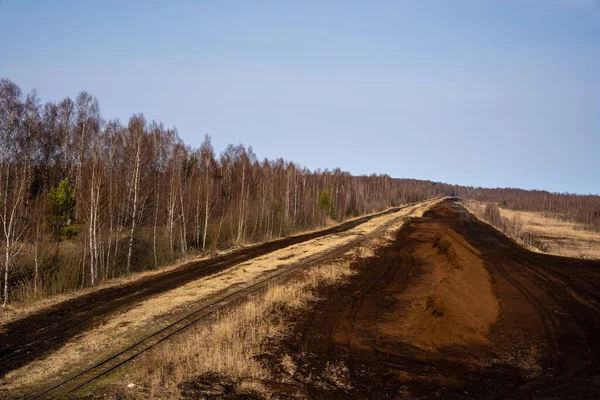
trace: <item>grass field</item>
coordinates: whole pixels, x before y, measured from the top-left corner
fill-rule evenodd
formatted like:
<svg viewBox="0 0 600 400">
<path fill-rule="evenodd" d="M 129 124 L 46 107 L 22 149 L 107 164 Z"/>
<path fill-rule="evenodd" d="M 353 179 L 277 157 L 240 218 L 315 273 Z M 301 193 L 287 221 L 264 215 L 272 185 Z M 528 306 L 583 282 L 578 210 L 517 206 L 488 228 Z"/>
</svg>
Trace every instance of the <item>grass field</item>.
<svg viewBox="0 0 600 400">
<path fill-rule="evenodd" d="M 530 249 L 556 255 L 592 259 L 600 259 L 600 233 L 584 230 L 581 226 L 575 223 L 561 220 L 559 216 L 553 217 L 544 216 L 540 213 L 510 210 L 500 207 L 500 215 L 510 221 L 516 221 L 520 232 L 532 234 L 540 244 L 539 246 L 526 246 Z M 462 203 L 475 215 L 483 219 L 486 203 L 471 201 L 466 201 Z M 508 235 L 515 238 L 509 229 Z"/>
</svg>

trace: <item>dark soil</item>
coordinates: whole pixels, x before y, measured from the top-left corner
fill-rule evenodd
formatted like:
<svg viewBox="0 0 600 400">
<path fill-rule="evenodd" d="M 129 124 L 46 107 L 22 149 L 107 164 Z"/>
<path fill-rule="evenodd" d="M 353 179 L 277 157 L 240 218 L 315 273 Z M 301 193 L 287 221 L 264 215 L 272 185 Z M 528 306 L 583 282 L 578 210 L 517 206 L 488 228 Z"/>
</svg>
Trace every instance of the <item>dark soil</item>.
<svg viewBox="0 0 600 400">
<path fill-rule="evenodd" d="M 200 278 L 217 273 L 233 266 L 276 250 L 316 238 L 347 231 L 380 215 L 396 212 L 401 208 L 394 208 L 382 213 L 353 220 L 327 229 L 285 238 L 246 248 L 221 256 L 187 264 L 179 268 L 122 285 L 101 290 L 66 301 L 0 327 L 0 376 L 53 352 L 65 344 L 72 338 L 101 324 L 111 315 L 131 308 L 138 303 L 155 295 L 163 293 Z"/>
<path fill-rule="evenodd" d="M 465 398 L 525 398 L 600 399 L 600 262 L 553 256 L 527 251 L 495 229 L 475 218 L 462 207 L 451 201 L 444 201 L 420 218 L 414 219 L 398 232 L 394 244 L 378 250 L 373 258 L 358 262 L 358 272 L 347 285 L 322 290 L 320 301 L 297 318 L 287 339 L 271 352 L 261 357 L 273 372 L 274 380 L 267 383 L 278 398 L 344 399 Z M 456 244 L 441 243 L 440 237 L 450 239 L 454 234 L 465 240 L 481 267 L 487 269 L 493 293 L 499 305 L 499 317 L 485 331 L 485 342 L 457 341 L 453 344 L 436 345 L 435 331 L 428 333 L 433 340 L 431 349 L 416 343 L 419 337 L 406 334 L 402 318 L 408 306 L 399 295 L 422 283 L 429 268 L 430 253 L 425 254 L 422 249 L 438 247 L 440 256 L 449 259 L 447 250 Z M 433 328 L 457 313 L 451 308 L 442 313 L 436 300 L 428 301 L 421 312 L 430 314 Z M 291 371 L 282 364 L 283 356 L 291 356 L 295 367 Z M 446 332 L 440 332 L 467 338 L 474 332 Z M 460 264 L 460 250 L 449 262 Z M 395 317 L 398 325 L 397 332 L 389 327 Z M 450 323 L 443 329 L 453 329 Z"/>
</svg>

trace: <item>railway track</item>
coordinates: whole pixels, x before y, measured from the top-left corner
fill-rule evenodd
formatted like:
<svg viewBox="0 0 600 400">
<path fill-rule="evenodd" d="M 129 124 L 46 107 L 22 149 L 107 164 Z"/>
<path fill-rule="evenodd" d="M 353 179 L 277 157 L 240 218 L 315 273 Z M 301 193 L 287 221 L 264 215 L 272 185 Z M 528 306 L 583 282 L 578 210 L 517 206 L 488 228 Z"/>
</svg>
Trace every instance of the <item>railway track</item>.
<svg viewBox="0 0 600 400">
<path fill-rule="evenodd" d="M 309 256 L 302 260 L 269 275 L 259 281 L 225 295 L 183 316 L 172 323 L 153 333 L 115 354 L 75 374 L 40 391 L 28 398 L 29 400 L 40 399 L 55 399 L 68 397 L 97 379 L 104 376 L 187 328 L 209 317 L 228 306 L 264 289 L 276 282 L 281 281 L 320 262 L 342 256 L 351 249 L 367 240 L 379 235 L 401 219 L 408 219 L 415 213 L 416 207 L 407 214 L 399 216 L 389 221 L 370 233 L 362 235 L 345 244 L 323 252 Z M 396 213 L 413 205 L 412 204 L 398 209 Z"/>
<path fill-rule="evenodd" d="M 0 380 L 7 374 L 60 349 L 72 338 L 91 330 L 100 325 L 111 315 L 129 310 L 136 305 L 152 297 L 172 290 L 193 281 L 222 272 L 231 267 L 272 252 L 311 240 L 331 235 L 340 235 L 379 216 L 390 215 L 407 206 L 391 208 L 382 212 L 361 217 L 324 229 L 278 239 L 250 246 L 211 258 L 191 262 L 180 267 L 143 278 L 121 285 L 115 285 L 67 300 L 3 325 L 0 334 Z M 0 386 L 0 398 L 5 394 Z"/>
</svg>

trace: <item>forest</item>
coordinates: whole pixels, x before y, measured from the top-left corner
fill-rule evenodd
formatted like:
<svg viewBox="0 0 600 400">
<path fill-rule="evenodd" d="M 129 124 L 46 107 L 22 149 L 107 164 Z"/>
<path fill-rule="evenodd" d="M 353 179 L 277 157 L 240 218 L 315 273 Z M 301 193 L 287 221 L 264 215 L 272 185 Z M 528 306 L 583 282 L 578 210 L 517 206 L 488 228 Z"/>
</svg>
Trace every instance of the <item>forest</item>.
<svg viewBox="0 0 600 400">
<path fill-rule="evenodd" d="M 185 145 L 175 129 L 156 121 L 147 121 L 143 114 L 132 115 L 126 123 L 113 119 L 103 119 L 97 97 L 84 91 L 56 102 L 43 103 L 35 90 L 25 95 L 13 81 L 2 79 L 0 85 L 0 242 L 2 258 L 2 303 L 30 301 L 91 286 L 138 271 L 155 269 L 186 257 L 285 236 L 391 207 L 444 195 L 496 202 L 505 207 L 559 214 L 592 230 L 600 230 L 600 197 L 507 189 L 481 189 L 413 179 L 399 179 L 384 175 L 356 176 L 340 170 L 310 170 L 290 161 L 259 159 L 250 147 L 240 144 L 228 146 L 217 155 L 207 135 L 199 147 Z"/>
<path fill-rule="evenodd" d="M 2 302 L 33 300 L 94 285 L 112 278 L 162 266 L 190 255 L 280 237 L 382 209 L 447 193 L 452 190 L 450 186 L 425 181 L 393 179 L 386 175 L 353 176 L 338 169 L 311 171 L 285 159 L 259 160 L 250 146 L 230 145 L 217 156 L 208 135 L 197 149 L 184 144 L 175 130 L 155 121 L 147 121 L 142 114 L 133 115 L 126 123 L 102 119 L 98 100 L 88 92 L 80 92 L 75 98 L 42 104 L 36 90 L 24 95 L 15 82 L 5 79 L 0 82 L 0 212 L 2 255 Z"/>
</svg>

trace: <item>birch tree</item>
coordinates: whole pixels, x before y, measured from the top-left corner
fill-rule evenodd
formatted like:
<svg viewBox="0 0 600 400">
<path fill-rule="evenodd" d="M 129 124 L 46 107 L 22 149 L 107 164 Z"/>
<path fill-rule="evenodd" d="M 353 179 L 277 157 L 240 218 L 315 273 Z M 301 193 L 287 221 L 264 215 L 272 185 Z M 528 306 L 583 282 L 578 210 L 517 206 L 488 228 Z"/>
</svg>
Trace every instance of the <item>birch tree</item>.
<svg viewBox="0 0 600 400">
<path fill-rule="evenodd" d="M 90 141 L 91 151 L 90 161 L 88 165 L 89 175 L 86 184 L 89 195 L 87 206 L 88 216 L 89 250 L 90 262 L 90 280 L 92 285 L 96 284 L 98 279 L 98 266 L 100 262 L 99 243 L 99 238 L 101 199 L 101 193 L 104 176 L 104 166 L 102 158 L 101 139 L 98 133 L 91 135 Z"/>
<path fill-rule="evenodd" d="M 132 258 L 137 226 L 139 215 L 141 195 L 140 190 L 140 182 L 142 155 L 142 150 L 146 126 L 145 118 L 140 114 L 131 117 L 128 127 L 129 152 L 131 171 L 131 195 L 132 199 L 130 225 L 130 233 L 126 265 L 126 273 L 129 274 L 131 269 L 131 262 Z"/>
<path fill-rule="evenodd" d="M 0 220 L 2 225 L 4 246 L 4 270 L 3 307 L 9 303 L 9 277 L 13 264 L 14 259 L 24 243 L 20 242 L 28 228 L 23 205 L 27 192 L 30 176 L 29 156 L 23 150 L 26 146 L 26 131 L 22 120 L 24 111 L 20 90 L 12 81 L 2 79 L 0 85 Z"/>
</svg>

